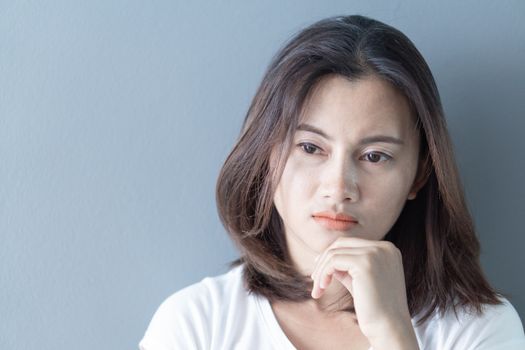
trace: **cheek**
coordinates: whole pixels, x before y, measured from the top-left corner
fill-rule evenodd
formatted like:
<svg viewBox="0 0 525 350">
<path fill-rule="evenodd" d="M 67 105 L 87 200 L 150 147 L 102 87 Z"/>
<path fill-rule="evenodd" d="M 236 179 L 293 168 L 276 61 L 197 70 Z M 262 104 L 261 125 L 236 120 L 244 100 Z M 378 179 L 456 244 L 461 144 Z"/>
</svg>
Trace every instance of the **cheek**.
<svg viewBox="0 0 525 350">
<path fill-rule="evenodd" d="M 390 177 L 373 183 L 367 183 L 366 192 L 363 193 L 366 203 L 366 207 L 365 212 L 368 213 L 367 218 L 368 228 L 373 229 L 374 238 L 381 239 L 393 225 L 399 216 L 406 202 L 408 194 L 411 185 L 405 180 L 407 175 L 405 174 Z"/>
<path fill-rule="evenodd" d="M 274 201 L 278 210 L 281 215 L 286 215 L 291 208 L 296 208 L 315 192 L 315 180 L 317 176 L 307 169 L 305 169 L 305 164 L 302 163 L 290 158 L 286 164 L 280 180 L 277 186 Z"/>
</svg>

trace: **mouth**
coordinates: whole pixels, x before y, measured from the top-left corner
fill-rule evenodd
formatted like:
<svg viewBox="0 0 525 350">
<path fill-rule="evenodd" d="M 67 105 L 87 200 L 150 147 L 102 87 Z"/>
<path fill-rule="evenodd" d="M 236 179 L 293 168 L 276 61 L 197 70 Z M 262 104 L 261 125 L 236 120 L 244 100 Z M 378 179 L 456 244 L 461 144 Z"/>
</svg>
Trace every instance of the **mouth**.
<svg viewBox="0 0 525 350">
<path fill-rule="evenodd" d="M 349 230 L 357 225 L 358 221 L 351 216 L 345 214 L 339 213 L 335 213 L 323 212 L 321 213 L 317 213 L 312 216 L 315 221 L 327 229 L 332 230 L 341 231 L 345 231 Z"/>
</svg>

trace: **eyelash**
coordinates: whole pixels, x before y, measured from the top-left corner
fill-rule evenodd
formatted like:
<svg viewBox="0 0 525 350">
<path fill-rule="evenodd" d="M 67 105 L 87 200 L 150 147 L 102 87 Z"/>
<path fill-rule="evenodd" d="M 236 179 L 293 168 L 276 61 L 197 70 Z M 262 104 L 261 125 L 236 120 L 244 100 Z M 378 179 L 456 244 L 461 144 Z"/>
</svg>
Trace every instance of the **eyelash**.
<svg viewBox="0 0 525 350">
<path fill-rule="evenodd" d="M 306 153 L 310 155 L 314 155 L 316 153 L 311 153 L 306 150 L 306 147 L 311 147 L 315 148 L 314 152 L 322 149 L 320 148 L 314 144 L 307 142 L 303 142 L 296 145 L 299 147 Z M 392 159 L 392 157 L 382 152 L 377 152 L 373 151 L 371 152 L 367 152 L 364 156 L 371 155 L 378 155 L 383 157 L 386 159 L 383 161 L 388 161 Z M 371 163 L 376 164 L 380 162 L 380 161 L 375 162 L 371 161 L 370 160 Z"/>
</svg>

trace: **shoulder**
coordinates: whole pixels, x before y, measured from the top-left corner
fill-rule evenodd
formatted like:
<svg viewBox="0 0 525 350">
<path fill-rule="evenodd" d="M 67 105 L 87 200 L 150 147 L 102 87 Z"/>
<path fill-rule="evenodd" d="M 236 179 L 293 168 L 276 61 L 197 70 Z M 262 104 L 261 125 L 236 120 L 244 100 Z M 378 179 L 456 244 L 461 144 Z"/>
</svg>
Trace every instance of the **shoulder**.
<svg viewBox="0 0 525 350">
<path fill-rule="evenodd" d="M 520 318 L 515 309 L 507 299 L 501 297 L 502 305 L 485 305 L 482 314 L 478 314 L 464 310 L 458 309 L 455 314 L 451 309 L 443 315 L 435 315 L 431 319 L 415 329 L 422 348 L 451 349 L 492 349 L 525 349 L 525 336 Z"/>
<path fill-rule="evenodd" d="M 189 286 L 169 296 L 160 306 L 158 311 L 169 312 L 173 310 L 177 310 L 177 314 L 181 314 L 185 313 L 191 315 L 200 314 L 225 305 L 233 294 L 237 294 L 243 289 L 242 274 L 242 266 L 237 266 L 226 273 L 215 277 L 207 277 L 199 282 Z"/>
<path fill-rule="evenodd" d="M 208 277 L 171 295 L 159 306 L 152 319 L 140 344 L 140 348 L 146 350 L 154 349 L 195 348 L 210 348 L 211 333 L 216 332 L 216 327 L 222 323 L 221 318 L 228 314 L 226 310 L 233 307 L 240 308 L 246 298 L 246 292 L 243 286 L 242 275 L 242 266 L 237 266 L 225 274 L 214 277 Z"/>
</svg>

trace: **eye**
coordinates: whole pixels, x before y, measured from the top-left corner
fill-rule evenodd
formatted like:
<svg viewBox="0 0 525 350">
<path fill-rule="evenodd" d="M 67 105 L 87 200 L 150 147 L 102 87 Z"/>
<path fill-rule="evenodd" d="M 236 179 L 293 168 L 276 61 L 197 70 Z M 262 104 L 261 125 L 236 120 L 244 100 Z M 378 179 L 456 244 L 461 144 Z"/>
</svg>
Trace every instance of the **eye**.
<svg viewBox="0 0 525 350">
<path fill-rule="evenodd" d="M 365 160 L 366 160 L 372 163 L 378 163 L 381 161 L 387 161 L 391 159 L 391 157 L 383 153 L 379 152 L 369 152 L 364 155 Z"/>
<path fill-rule="evenodd" d="M 314 154 L 318 151 L 320 151 L 320 148 L 317 146 L 311 143 L 304 142 L 297 145 L 303 150 L 303 151 L 309 154 Z"/>
</svg>

